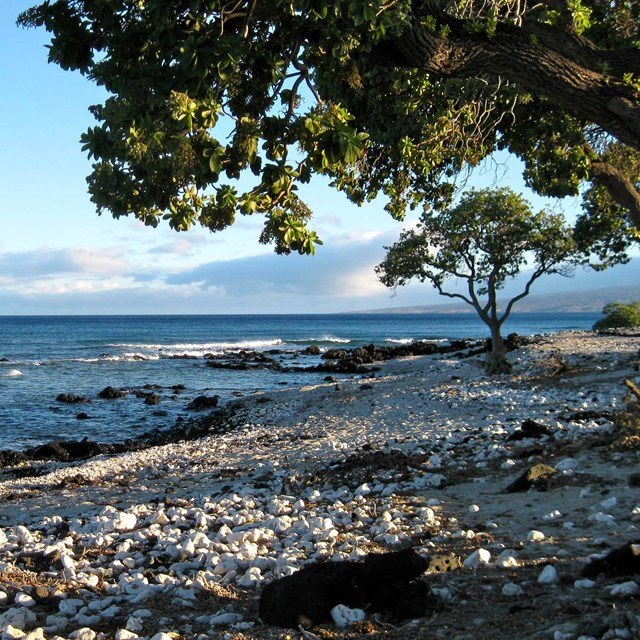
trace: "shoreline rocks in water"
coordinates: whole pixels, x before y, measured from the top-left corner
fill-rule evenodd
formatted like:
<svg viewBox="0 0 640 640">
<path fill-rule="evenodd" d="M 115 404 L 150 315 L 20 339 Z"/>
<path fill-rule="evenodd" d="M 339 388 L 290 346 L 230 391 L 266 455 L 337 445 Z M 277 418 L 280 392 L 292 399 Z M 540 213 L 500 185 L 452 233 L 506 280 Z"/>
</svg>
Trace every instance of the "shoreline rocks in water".
<svg viewBox="0 0 640 640">
<path fill-rule="evenodd" d="M 302 631 L 283 631 L 260 620 L 259 598 L 281 580 L 322 563 L 354 563 L 361 567 L 369 555 L 415 549 L 428 566 L 416 579 L 419 602 L 429 604 L 428 616 L 388 625 L 386 617 L 342 608 L 329 620 L 304 632 L 308 637 L 411 639 L 477 638 L 562 640 L 633 638 L 640 620 L 640 575 L 613 570 L 613 557 L 633 555 L 640 525 L 640 489 L 636 481 L 639 449 L 613 447 L 620 440 L 609 418 L 624 405 L 624 376 L 636 377 L 640 340 L 576 333 L 549 337 L 516 351 L 512 374 L 489 379 L 478 360 L 428 356 L 387 362 L 364 393 L 357 378 L 319 384 L 269 392 L 270 403 L 252 395 L 234 404 L 231 431 L 221 416 L 218 435 L 207 434 L 203 415 L 201 437 L 59 467 L 44 476 L 0 481 L 0 602 L 0 629 L 11 638 L 118 640 L 136 639 L 271 640 L 303 637 Z M 503 490 L 534 463 L 555 468 L 544 486 L 510 494 Z M 561 373 L 556 366 L 559 357 L 567 364 Z M 509 437 L 520 429 L 525 437 Z"/>
<path fill-rule="evenodd" d="M 238 370 L 250 370 L 256 368 L 267 368 L 279 371 L 321 372 L 344 374 L 367 374 L 380 370 L 366 365 L 386 362 L 394 359 L 427 355 L 443 355 L 457 353 L 460 358 L 485 352 L 490 346 L 490 342 L 462 339 L 440 344 L 424 341 L 389 347 L 379 347 L 373 344 L 351 349 L 332 349 L 323 353 L 314 345 L 295 354 L 320 357 L 327 362 L 309 366 L 285 366 L 271 356 L 284 354 L 283 350 L 272 350 L 267 353 L 243 350 L 220 356 L 205 356 L 207 366 Z M 164 429 L 153 429 L 125 441 L 101 443 L 86 437 L 80 441 L 61 439 L 52 440 L 22 451 L 12 450 L 0 450 L 0 470 L 29 462 L 46 461 L 68 462 L 85 459 L 98 455 L 123 453 L 146 447 L 200 437 L 211 431 L 203 431 L 201 422 L 186 426 L 183 420 L 178 420 L 174 426 Z M 142 399 L 146 405 L 155 406 L 162 402 L 162 396 L 154 392 L 160 389 L 157 385 L 145 385 L 143 389 L 133 390 L 108 386 L 98 392 L 97 397 L 103 400 L 116 400 L 125 398 L 131 394 Z M 201 411 L 217 408 L 220 399 L 218 395 L 209 396 L 201 395 L 193 399 L 186 407 L 187 411 Z M 91 399 L 74 393 L 61 393 L 55 398 L 59 402 L 69 404 L 91 403 Z M 512 350 L 533 340 L 512 334 L 506 340 L 508 348 Z M 81 412 L 76 415 L 77 420 L 91 419 L 91 415 Z M 177 394 L 184 390 L 184 385 L 175 385 L 170 389 Z M 16 471 L 23 478 L 25 469 Z M 218 422 L 216 416 L 212 416 L 211 423 Z"/>
</svg>

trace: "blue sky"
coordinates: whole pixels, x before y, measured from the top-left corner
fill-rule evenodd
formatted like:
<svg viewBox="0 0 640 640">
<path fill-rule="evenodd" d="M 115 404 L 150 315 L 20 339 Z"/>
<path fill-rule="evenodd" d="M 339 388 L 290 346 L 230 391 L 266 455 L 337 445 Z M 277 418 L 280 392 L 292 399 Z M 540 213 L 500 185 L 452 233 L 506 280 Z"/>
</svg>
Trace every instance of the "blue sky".
<svg viewBox="0 0 640 640">
<path fill-rule="evenodd" d="M 93 122 L 87 106 L 103 101 L 103 92 L 80 76 L 47 63 L 47 34 L 42 30 L 26 30 L 15 26 L 16 15 L 33 4 L 30 0 L 4 0 L 0 4 L 0 120 L 2 128 L 0 151 L 1 198 L 0 203 L 0 314 L 131 313 L 228 313 L 333 312 L 447 302 L 426 285 L 410 285 L 393 295 L 378 282 L 372 269 L 384 256 L 384 246 L 394 243 L 403 227 L 384 212 L 382 200 L 358 209 L 318 177 L 302 193 L 316 214 L 313 226 L 325 243 L 314 256 L 278 256 L 257 241 L 263 221 L 245 217 L 232 228 L 215 235 L 199 228 L 180 235 L 164 226 L 152 230 L 131 219 L 114 220 L 107 214 L 98 217 L 86 191 L 86 179 L 92 164 L 80 150 L 79 137 Z M 600 275 L 582 273 L 573 279 L 541 281 L 533 292 L 635 284 L 638 271 L 628 267 Z M 544 203 L 524 190 L 517 166 L 491 166 L 472 179 L 474 186 L 489 186 L 498 174 L 512 188 L 523 191 L 537 208 Z M 570 200 L 562 205 L 575 210 L 577 203 Z"/>
</svg>

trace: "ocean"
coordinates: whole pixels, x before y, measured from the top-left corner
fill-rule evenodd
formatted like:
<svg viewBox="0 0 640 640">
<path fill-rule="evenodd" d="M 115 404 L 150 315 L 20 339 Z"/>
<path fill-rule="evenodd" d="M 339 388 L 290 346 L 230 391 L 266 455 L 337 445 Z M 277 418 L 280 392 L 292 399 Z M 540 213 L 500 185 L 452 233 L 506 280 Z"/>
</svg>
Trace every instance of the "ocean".
<svg viewBox="0 0 640 640">
<path fill-rule="evenodd" d="M 101 442 L 119 442 L 158 427 L 171 427 L 179 416 L 187 418 L 195 414 L 185 408 L 197 395 L 220 395 L 221 404 L 233 397 L 290 386 L 319 383 L 326 374 L 264 370 L 239 371 L 207 367 L 205 355 L 244 350 L 283 351 L 278 357 L 287 365 L 304 367 L 312 363 L 309 356 L 299 357 L 298 352 L 313 344 L 324 350 L 337 347 L 352 348 L 371 343 L 383 346 L 402 344 L 417 340 L 440 341 L 455 338 L 485 338 L 488 330 L 474 314 L 343 314 L 335 315 L 185 315 L 163 316 L 0 316 L 0 449 L 22 449 L 58 438 L 79 439 L 86 437 Z M 513 332 L 524 335 L 590 328 L 601 314 L 592 313 L 514 314 L 504 326 L 504 335 Z M 139 394 L 129 393 L 125 399 L 101 400 L 96 395 L 107 386 L 142 391 L 150 384 L 162 401 L 150 407 Z M 70 404 L 57 401 L 58 394 L 73 394 L 90 399 L 90 403 Z M 81 412 L 89 418 L 77 419 Z"/>
</svg>

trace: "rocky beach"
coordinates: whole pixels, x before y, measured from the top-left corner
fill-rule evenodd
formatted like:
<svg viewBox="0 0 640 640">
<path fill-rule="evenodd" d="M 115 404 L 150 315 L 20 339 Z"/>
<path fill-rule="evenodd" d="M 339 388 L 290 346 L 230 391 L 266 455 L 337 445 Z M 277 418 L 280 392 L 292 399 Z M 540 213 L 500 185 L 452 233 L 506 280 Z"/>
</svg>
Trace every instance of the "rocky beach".
<svg viewBox="0 0 640 640">
<path fill-rule="evenodd" d="M 625 379 L 638 380 L 640 336 L 567 332 L 537 338 L 511 352 L 512 374 L 490 378 L 483 372 L 483 354 L 463 358 L 448 352 L 384 361 L 378 371 L 307 386 L 253 394 L 236 401 L 214 433 L 199 438 L 71 463 L 52 462 L 2 470 L 0 485 L 0 638 L 103 640 L 358 638 L 526 639 L 580 640 L 640 637 L 640 577 L 635 545 L 625 547 L 621 563 L 606 553 L 640 539 L 640 446 L 614 419 L 625 406 Z M 329 622 L 289 629 L 264 624 L 259 617 L 259 597 L 265 586 L 319 562 L 362 562 L 368 555 L 413 548 L 426 563 L 418 581 L 427 585 L 419 618 L 353 609 Z"/>
</svg>

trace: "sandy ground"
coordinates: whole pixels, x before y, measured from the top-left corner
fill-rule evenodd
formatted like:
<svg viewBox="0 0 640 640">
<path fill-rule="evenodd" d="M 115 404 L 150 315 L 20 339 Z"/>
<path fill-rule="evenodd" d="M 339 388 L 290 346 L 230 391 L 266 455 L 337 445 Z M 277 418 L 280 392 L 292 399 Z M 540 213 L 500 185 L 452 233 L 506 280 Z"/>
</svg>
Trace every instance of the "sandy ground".
<svg viewBox="0 0 640 640">
<path fill-rule="evenodd" d="M 243 588 L 231 580 L 224 586 L 233 592 L 232 606 L 256 626 L 248 628 L 193 626 L 194 613 L 177 612 L 161 629 L 178 637 L 244 639 L 333 637 L 484 639 L 549 638 L 640 638 L 640 595 L 611 593 L 615 585 L 635 579 L 600 577 L 587 588 L 575 584 L 589 557 L 640 537 L 640 489 L 633 475 L 639 473 L 640 449 L 613 446 L 619 438 L 609 421 L 613 412 L 624 407 L 624 379 L 638 376 L 640 337 L 600 336 L 583 331 L 546 337 L 511 354 L 515 366 L 512 374 L 491 379 L 484 374 L 481 359 L 434 356 L 385 363 L 375 377 L 355 377 L 312 387 L 257 394 L 242 401 L 235 419 L 240 425 L 227 434 L 113 457 L 96 458 L 79 465 L 42 468 L 40 476 L 0 482 L 0 529 L 11 535 L 19 524 L 37 532 L 48 518 L 87 522 L 109 505 L 126 512 L 151 504 L 156 509 L 179 505 L 194 509 L 204 501 L 215 505 L 248 488 L 304 501 L 309 518 L 346 504 L 345 511 L 360 505 L 356 524 L 336 529 L 340 540 L 358 532 L 350 549 L 387 550 L 412 545 L 427 557 L 450 557 L 456 570 L 424 576 L 434 593 L 434 604 L 429 617 L 395 626 L 373 618 L 349 630 L 328 625 L 306 631 L 271 629 L 255 620 L 260 588 Z M 530 466 L 540 461 L 557 469 L 543 490 L 510 493 L 504 489 Z M 528 418 L 548 427 L 550 435 L 537 439 L 509 440 Z M 20 563 L 15 546 L 4 554 L 0 544 L 0 561 L 10 598 L 18 587 L 6 578 Z M 330 558 L 322 544 L 297 547 L 297 563 Z M 495 561 L 504 550 L 512 550 L 513 566 L 499 567 Z M 555 567 L 557 578 L 547 583 L 539 578 L 546 565 Z M 118 624 L 98 626 L 106 639 L 115 637 Z M 476 563 L 469 557 L 480 549 L 488 551 L 489 562 Z M 159 627 L 141 630 L 138 637 L 153 637 Z M 201 602 L 212 613 L 223 602 Z M 432 510 L 428 527 L 418 517 Z M 71 627 L 56 637 L 74 637 Z"/>
</svg>

